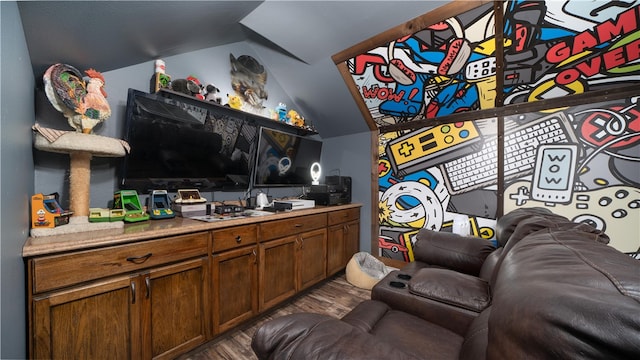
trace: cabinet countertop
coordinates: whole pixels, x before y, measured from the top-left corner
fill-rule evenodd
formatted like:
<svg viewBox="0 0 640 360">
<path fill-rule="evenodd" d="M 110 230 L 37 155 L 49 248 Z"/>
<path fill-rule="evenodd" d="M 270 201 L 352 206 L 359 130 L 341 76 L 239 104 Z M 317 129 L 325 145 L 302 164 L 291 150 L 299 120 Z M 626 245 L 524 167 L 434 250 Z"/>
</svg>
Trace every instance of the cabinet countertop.
<svg viewBox="0 0 640 360">
<path fill-rule="evenodd" d="M 268 215 L 256 216 L 247 216 L 229 217 L 222 220 L 211 222 L 201 221 L 188 218 L 176 217 L 171 219 L 155 220 L 149 220 L 138 223 L 128 223 L 122 228 L 40 237 L 29 237 L 24 244 L 22 254 L 23 258 L 115 245 L 129 243 L 157 238 L 225 228 L 234 226 L 265 222 L 273 220 L 284 219 L 361 207 L 362 204 L 355 203 L 346 205 L 326 206 L 318 206 L 314 208 L 280 212 Z"/>
</svg>

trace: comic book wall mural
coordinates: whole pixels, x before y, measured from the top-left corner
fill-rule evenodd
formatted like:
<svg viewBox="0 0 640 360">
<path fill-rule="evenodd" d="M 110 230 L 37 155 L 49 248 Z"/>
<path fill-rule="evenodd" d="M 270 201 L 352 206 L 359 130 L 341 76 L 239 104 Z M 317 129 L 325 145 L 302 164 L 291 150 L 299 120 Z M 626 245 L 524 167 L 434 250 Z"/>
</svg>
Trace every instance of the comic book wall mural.
<svg viewBox="0 0 640 360">
<path fill-rule="evenodd" d="M 602 103 L 508 116 L 504 118 L 504 213 L 520 207 L 545 207 L 576 222 L 584 222 L 606 232 L 611 238 L 610 245 L 624 252 L 635 252 L 640 245 L 640 96 Z M 380 136 L 379 183 L 379 251 L 382 256 L 408 261 L 413 260 L 412 244 L 419 229 L 424 228 L 439 231 L 452 231 L 453 220 L 461 215 L 469 222 L 470 234 L 489 239 L 494 237 L 497 199 L 497 153 L 496 118 L 442 125 L 399 133 L 385 133 Z"/>
<path fill-rule="evenodd" d="M 526 162 L 531 163 L 530 170 L 505 178 L 504 208 L 505 212 L 521 207 L 543 206 L 576 222 L 584 222 L 606 232 L 611 238 L 610 245 L 624 252 L 637 251 L 640 245 L 640 115 L 639 97 L 579 106 L 547 113 L 534 113 L 506 117 L 506 122 L 531 127 L 542 123 L 540 129 L 554 138 L 546 144 L 542 138 L 520 138 L 515 145 L 505 145 L 505 157 L 518 157 L 522 151 L 527 152 Z"/>
<path fill-rule="evenodd" d="M 604 102 L 597 98 L 590 104 L 557 109 L 544 108 L 544 100 L 612 88 L 640 85 L 640 1 L 518 1 L 501 2 L 503 13 L 496 18 L 494 3 L 487 3 L 355 56 L 346 61 L 349 75 L 371 119 L 379 129 L 379 254 L 407 261 L 413 260 L 412 245 L 419 228 L 450 232 L 455 218 L 468 221 L 471 234 L 488 239 L 494 238 L 499 183 L 504 191 L 503 213 L 519 207 L 544 206 L 575 221 L 586 222 L 606 231 L 612 238 L 611 245 L 625 252 L 636 251 L 640 244 L 640 109 L 634 96 Z M 497 117 L 423 127 L 426 120 L 466 112 L 540 101 L 543 110 L 512 115 L 507 111 L 499 112 Z M 498 179 L 497 147 L 504 149 L 503 178 Z M 502 39 L 501 44 L 496 44 L 496 29 Z M 409 124 L 419 120 L 422 125 L 413 127 Z M 498 139 L 499 127 L 504 138 Z"/>
<path fill-rule="evenodd" d="M 640 1 L 520 1 L 504 1 L 503 25 L 497 25 L 493 4 L 488 3 L 353 57 L 347 61 L 348 69 L 372 120 L 379 126 L 435 118 L 456 113 L 496 107 L 496 76 L 502 77 L 504 105 L 554 98 L 617 86 L 640 83 Z M 498 72 L 496 65 L 495 27 L 500 26 L 503 38 L 500 48 L 505 68 Z"/>
<path fill-rule="evenodd" d="M 640 1 L 589 1 L 569 0 L 565 1 L 510 1 L 505 4 L 504 29 L 505 46 L 504 51 L 504 105 L 559 97 L 612 87 L 618 84 L 629 85 L 640 81 Z"/>
<path fill-rule="evenodd" d="M 496 90 L 495 81 L 496 72 L 493 4 L 489 3 L 456 17 L 450 18 L 412 34 L 395 40 L 348 60 L 349 69 L 360 94 L 374 122 L 379 126 L 436 117 L 463 111 L 494 107 Z"/>
<path fill-rule="evenodd" d="M 413 261 L 412 245 L 419 229 L 424 228 L 436 231 L 452 231 L 453 219 L 462 215 L 464 220 L 469 222 L 470 234 L 493 240 L 496 214 L 497 152 L 497 120 L 492 118 L 484 120 L 461 122 L 420 129 L 414 131 L 385 133 L 379 137 L 379 220 L 380 230 L 378 247 L 382 256 L 408 261 Z"/>
</svg>

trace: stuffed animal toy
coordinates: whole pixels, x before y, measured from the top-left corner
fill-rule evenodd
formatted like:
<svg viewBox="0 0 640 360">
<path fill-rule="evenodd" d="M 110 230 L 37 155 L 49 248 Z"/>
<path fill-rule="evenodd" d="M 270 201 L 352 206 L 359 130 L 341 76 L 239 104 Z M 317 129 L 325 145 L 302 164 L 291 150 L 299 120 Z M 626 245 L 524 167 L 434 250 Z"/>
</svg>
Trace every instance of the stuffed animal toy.
<svg viewBox="0 0 640 360">
<path fill-rule="evenodd" d="M 221 98 L 219 94 L 220 90 L 213 84 L 208 84 L 205 88 L 206 92 L 204 96 L 206 101 L 210 101 L 215 102 L 219 104 L 221 104 Z"/>
<path fill-rule="evenodd" d="M 204 100 L 204 88 L 203 86 L 197 78 L 191 75 L 186 79 L 189 81 L 191 81 L 197 85 L 198 89 L 196 93 L 192 95 L 201 100 Z"/>
<path fill-rule="evenodd" d="M 304 118 L 296 111 L 292 109 L 288 111 L 287 117 L 288 121 L 287 122 L 295 126 L 302 127 L 304 127 L 305 123 Z"/>
<path fill-rule="evenodd" d="M 232 108 L 235 109 L 241 110 L 243 105 L 243 102 L 239 95 L 227 95 L 228 97 L 228 101 L 226 105 L 227 106 Z"/>
<path fill-rule="evenodd" d="M 183 79 L 176 79 L 171 81 L 171 90 L 191 96 L 197 97 L 197 95 L 201 96 L 201 88 L 198 80 L 190 76 L 189 78 Z"/>
<path fill-rule="evenodd" d="M 204 99 L 207 101 L 212 101 L 219 104 L 222 104 L 222 99 L 220 96 L 220 90 L 216 86 L 212 84 L 208 84 L 205 88 L 206 93 L 204 95 Z"/>
<path fill-rule="evenodd" d="M 279 103 L 277 107 L 275 109 L 278 115 L 278 120 L 282 122 L 287 122 L 287 107 L 285 103 Z"/>
</svg>

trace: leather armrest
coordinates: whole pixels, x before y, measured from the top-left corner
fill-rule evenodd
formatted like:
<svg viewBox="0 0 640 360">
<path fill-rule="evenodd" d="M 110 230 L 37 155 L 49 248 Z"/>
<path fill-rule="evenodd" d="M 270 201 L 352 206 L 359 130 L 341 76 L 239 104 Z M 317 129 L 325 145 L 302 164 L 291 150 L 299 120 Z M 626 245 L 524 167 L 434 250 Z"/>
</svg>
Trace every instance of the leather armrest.
<svg viewBox="0 0 640 360">
<path fill-rule="evenodd" d="M 402 278 L 398 275 L 409 275 L 403 270 L 399 271 L 392 271 L 383 279 L 374 286 L 371 293 L 371 299 L 383 302 L 393 309 L 411 314 L 429 322 L 450 330 L 462 336 L 466 333 L 466 330 L 471 322 L 478 316 L 478 312 L 425 297 L 413 294 L 409 291 L 409 283 L 411 279 Z M 420 271 L 426 269 L 418 269 L 413 275 Z"/>
<path fill-rule="evenodd" d="M 414 247 L 414 257 L 416 261 L 424 262 L 428 264 L 477 276 L 485 259 L 495 248 L 492 243 L 484 239 L 470 236 L 463 236 L 452 233 L 432 231 L 425 229 L 421 229 L 417 235 Z"/>
<path fill-rule="evenodd" d="M 408 283 L 409 293 L 454 306 L 477 312 L 480 312 L 489 306 L 491 300 L 489 283 L 482 279 L 465 274 L 445 269 L 431 268 L 426 268 L 418 271 Z"/>
</svg>

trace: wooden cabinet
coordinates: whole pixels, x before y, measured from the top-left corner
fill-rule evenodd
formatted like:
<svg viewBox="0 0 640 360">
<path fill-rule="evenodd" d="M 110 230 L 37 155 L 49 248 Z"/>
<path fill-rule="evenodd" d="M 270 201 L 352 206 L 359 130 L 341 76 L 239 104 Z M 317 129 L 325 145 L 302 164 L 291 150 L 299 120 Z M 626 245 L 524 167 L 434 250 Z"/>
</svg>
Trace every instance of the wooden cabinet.
<svg viewBox="0 0 640 360">
<path fill-rule="evenodd" d="M 301 290 L 326 278 L 326 268 L 327 218 L 326 214 L 317 214 L 260 224 L 260 240 L 269 240 L 260 244 L 259 297 L 259 310 L 263 311 L 285 300 Z"/>
<path fill-rule="evenodd" d="M 303 290 L 325 279 L 326 275 L 327 232 L 327 230 L 323 228 L 305 233 L 299 235 L 299 241 L 297 258 L 298 262 L 298 274 L 297 291 Z"/>
<path fill-rule="evenodd" d="M 199 234 L 184 235 L 143 242 L 83 251 L 80 251 L 57 255 L 38 257 L 31 260 L 33 280 L 33 292 L 39 293 L 80 283 L 119 274 L 130 273 L 151 267 L 194 257 L 206 255 L 208 240 L 208 233 L 204 232 Z"/>
<path fill-rule="evenodd" d="M 143 358 L 166 359 L 172 358 L 207 341 L 210 315 L 208 302 L 208 293 L 209 265 L 208 258 L 204 257 L 156 269 L 151 269 L 148 274 L 141 275 L 142 288 L 137 295 L 142 303 L 143 319 L 142 333 L 143 337 Z"/>
<path fill-rule="evenodd" d="M 206 284 L 209 265 L 207 254 L 209 234 L 205 232 L 150 241 L 146 246 L 135 244 L 29 259 L 28 264 L 33 292 L 32 297 L 30 358 L 106 358 L 171 358 L 204 342 L 207 337 L 209 313 L 205 305 L 209 288 Z M 102 276 L 93 268 L 102 268 Z"/>
<path fill-rule="evenodd" d="M 140 358 L 140 336 L 140 303 L 132 302 L 140 282 L 127 276 L 122 276 L 116 278 L 87 285 L 34 298 L 32 304 L 33 316 L 31 350 L 30 358 L 47 359 L 122 359 Z"/>
<path fill-rule="evenodd" d="M 296 251 L 298 239 L 296 235 L 266 242 L 260 245 L 259 269 L 259 311 L 263 311 L 288 298 L 296 293 L 296 274 L 297 264 Z"/>
<path fill-rule="evenodd" d="M 28 278 L 29 358 L 152 359 L 175 358 L 323 280 L 343 268 L 353 253 L 358 252 L 359 232 L 359 205 L 312 209 L 252 219 L 240 219 L 221 225 L 175 219 L 151 222 L 148 227 L 161 229 L 153 235 L 135 226 L 124 229 L 119 243 L 117 235 L 110 235 L 109 242 L 101 244 L 93 239 L 94 233 L 61 236 L 55 240 L 70 242 L 69 248 L 52 252 L 52 243 L 46 242 L 45 250 L 36 252 L 25 245 Z M 91 245 L 77 246 L 83 241 L 92 241 Z M 168 229 L 175 232 L 170 235 L 161 235 Z"/>
<path fill-rule="evenodd" d="M 328 233 L 327 268 L 327 276 L 330 276 L 345 268 L 347 263 L 355 253 L 359 251 L 359 208 L 351 209 L 336 211 L 328 214 L 328 220 L 329 224 Z"/>
<path fill-rule="evenodd" d="M 225 331 L 254 316 L 258 313 L 258 258 L 257 237 L 257 225 L 241 226 L 213 232 L 213 260 L 212 264 L 213 272 L 212 281 L 213 331 L 216 335 Z"/>
</svg>

